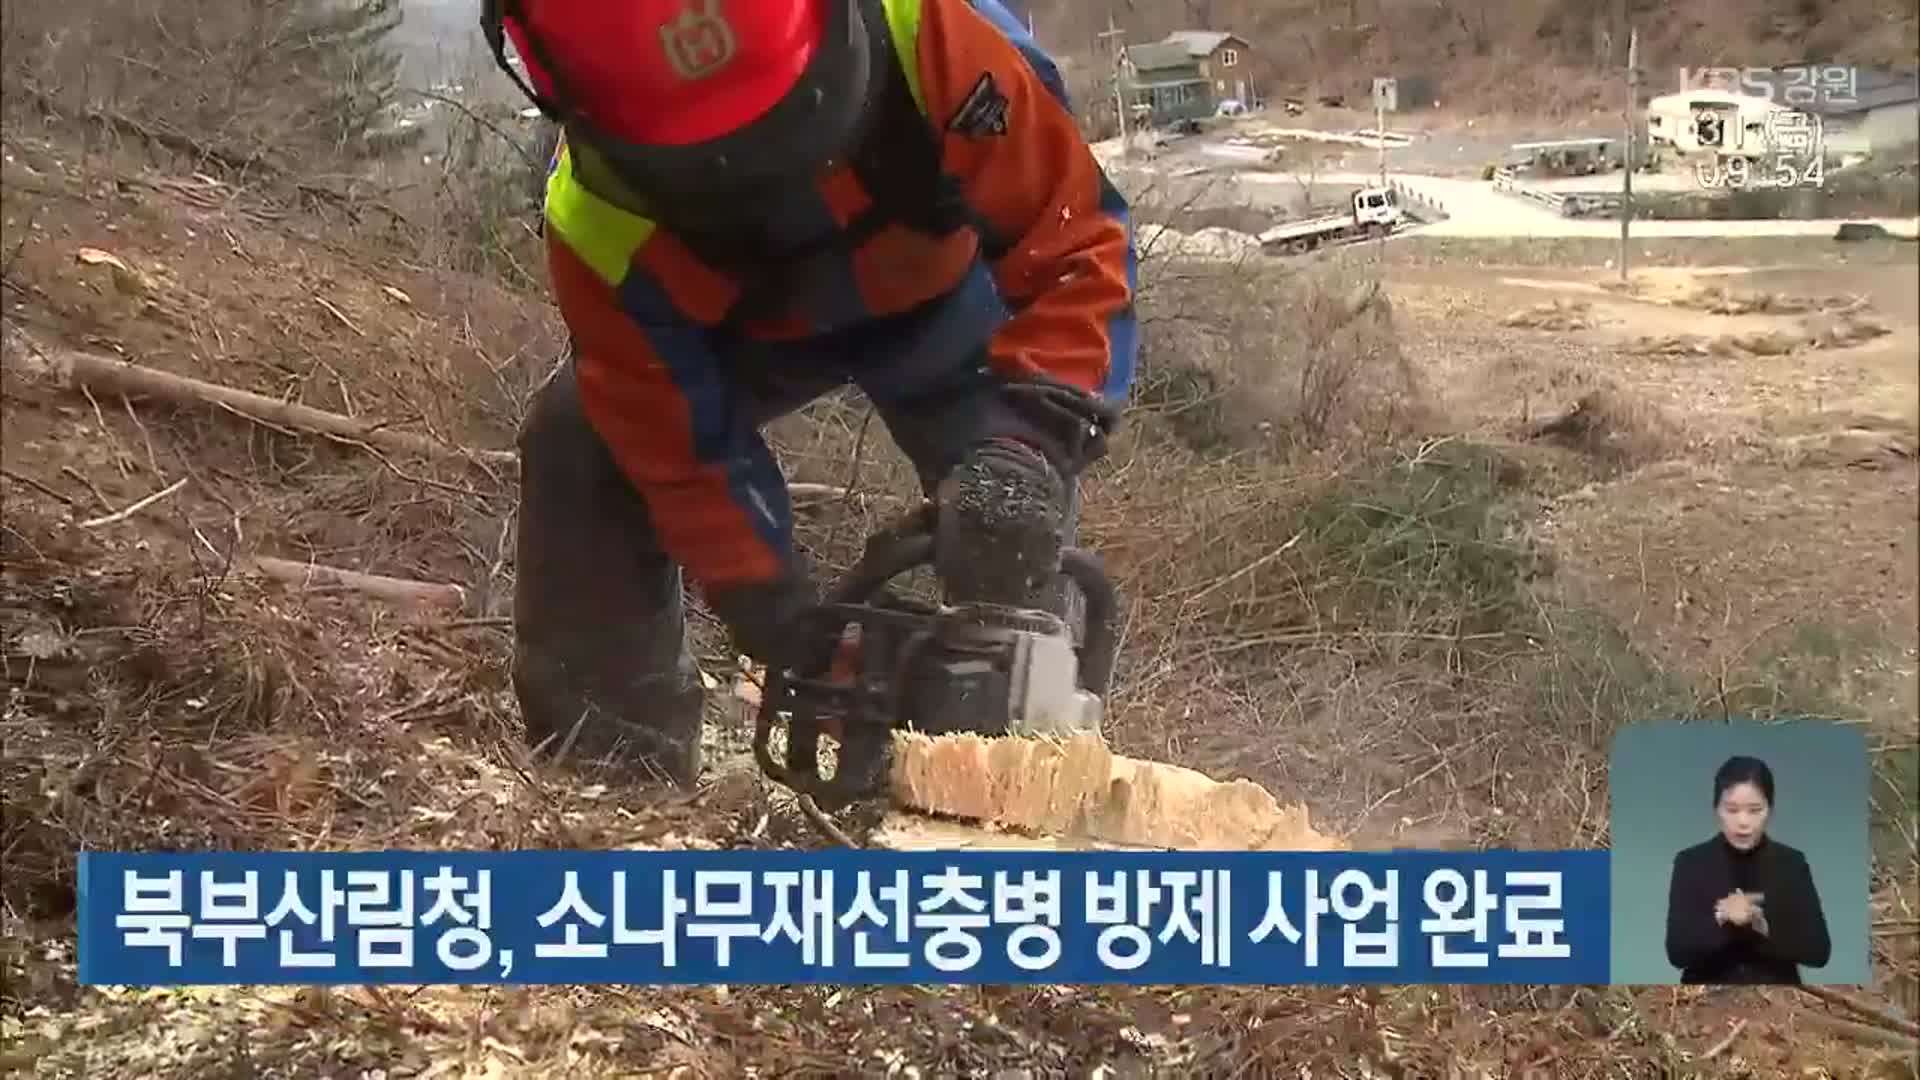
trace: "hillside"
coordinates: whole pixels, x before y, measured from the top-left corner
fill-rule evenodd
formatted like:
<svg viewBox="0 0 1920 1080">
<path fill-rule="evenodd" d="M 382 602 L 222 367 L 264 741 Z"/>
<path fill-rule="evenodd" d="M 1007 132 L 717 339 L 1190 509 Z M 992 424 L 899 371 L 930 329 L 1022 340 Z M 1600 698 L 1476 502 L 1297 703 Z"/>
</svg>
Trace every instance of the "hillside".
<svg viewBox="0 0 1920 1080">
<path fill-rule="evenodd" d="M 1087 477 L 1084 537 L 1113 572 L 1126 614 L 1107 736 L 1119 751 L 1256 781 L 1358 847 L 1595 847 L 1610 841 L 1609 749 L 1621 727 L 1644 718 L 1827 717 L 1867 733 L 1875 764 L 1869 984 L 1839 993 L 1595 987 L 696 987 L 93 989 L 74 981 L 75 852 L 90 849 L 817 848 L 829 842 L 747 761 L 745 712 L 723 694 L 709 708 L 710 772 L 694 791 L 668 791 L 591 763 L 530 756 L 509 687 L 516 432 L 561 343 L 514 153 L 471 116 L 412 156 L 370 159 L 356 137 L 364 38 L 304 69 L 306 23 L 255 33 L 256 4 L 79 2 L 9 22 L 0 146 L 0 311 L 0 665 L 0 1066 L 33 1077 L 1034 1077 L 1043 1076 L 1912 1078 L 1920 997 L 1920 856 L 1913 775 L 1920 758 L 1920 272 L 1909 244 L 1806 238 L 1643 240 L 1629 287 L 1616 285 L 1614 241 L 1402 238 L 1302 259 L 1182 260 L 1146 251 L 1141 269 L 1142 375 L 1109 458 Z M 839 492 L 803 501 L 800 542 L 828 573 L 916 495 L 910 470 L 851 391 L 785 419 L 770 432 L 790 477 Z M 75 355 L 110 358 L 333 413 L 360 427 L 317 433 L 279 412 L 76 381 Z M 738 674 L 710 616 L 693 608 L 696 654 L 718 688 Z M 329 570 L 412 581 L 407 604 Z M 89 48 L 126 78 L 82 80 Z M 20 49 L 30 31 L 60 47 Z"/>
<path fill-rule="evenodd" d="M 1640 31 L 1643 66 L 1656 86 L 1665 87 L 1680 66 L 1757 65 L 1823 59 L 1841 63 L 1911 67 L 1920 48 L 1920 15 L 1903 0 L 1753 0 L 1732 4 L 1711 0 L 1137 0 L 1106 4 L 1028 0 L 1041 39 L 1049 48 L 1084 56 L 1103 55 L 1094 36 L 1106 28 L 1109 11 L 1133 43 L 1154 40 L 1175 29 L 1231 29 L 1254 44 L 1259 66 L 1255 74 L 1270 95 L 1360 94 L 1374 75 L 1423 73 L 1434 79 L 1440 102 L 1493 113 L 1618 108 L 1618 71 L 1625 62 L 1627 24 Z"/>
<path fill-rule="evenodd" d="M 779 1061 L 778 1075 L 1084 1075 L 1103 1063 L 1129 1076 L 1261 1068 L 1314 1076 L 1555 1075 L 1846 1076 L 1893 1062 L 1877 1030 L 1816 999 L 1655 989 L 924 990 L 551 988 L 495 991 L 85 991 L 72 983 L 73 852 L 79 847 L 813 846 L 822 842 L 742 758 L 742 715 L 715 703 L 716 773 L 692 796 L 526 758 L 506 685 L 511 474 L 461 455 L 380 450 L 188 403 L 76 391 L 48 363 L 75 348 L 303 402 L 464 448 L 504 447 L 555 343 L 539 293 L 424 261 L 331 213 L 53 141 L 6 135 L 5 218 L 32 224 L 8 245 L 4 410 L 7 711 L 4 720 L 7 1061 L 42 1076 L 196 1077 L 250 1063 L 275 1075 L 642 1075 L 732 1076 Z M 1361 843 L 1512 845 L 1603 843 L 1609 732 L 1656 699 L 1678 714 L 1819 706 L 1862 718 L 1890 750 L 1910 747 L 1913 580 L 1911 418 L 1851 443 L 1817 439 L 1832 421 L 1809 415 L 1791 441 L 1740 409 L 1692 413 L 1693 438 L 1677 438 L 1645 413 L 1663 391 L 1626 383 L 1670 370 L 1655 354 L 1600 375 L 1609 338 L 1562 334 L 1537 366 L 1539 334 L 1496 319 L 1559 271 L 1515 269 L 1485 295 L 1486 252 L 1466 248 L 1389 266 L 1333 266 L 1305 281 L 1266 278 L 1294 339 L 1276 338 L 1255 304 L 1214 324 L 1229 350 L 1264 341 L 1306 377 L 1259 378 L 1196 338 L 1174 349 L 1165 318 L 1207 300 L 1221 278 L 1153 270 L 1154 361 L 1129 432 L 1090 489 L 1089 532 L 1133 604 L 1112 738 L 1133 751 L 1261 781 Z M 864 409 L 853 399 L 825 402 L 779 432 L 797 476 L 889 498 L 907 491 L 898 455 L 856 439 Z M 348 591 L 244 573 L 256 555 L 465 586 L 466 613 L 410 613 Z M 1876 880 L 1886 926 L 1876 998 L 1911 1009 L 1920 978 L 1909 927 L 1911 850 L 1894 847 Z M 1864 635 L 1847 679 L 1825 682 L 1776 634 L 1698 642 L 1723 615 L 1756 632 L 1786 615 Z M 1598 386 L 1620 395 L 1592 441 L 1561 446 L 1511 437 L 1517 401 L 1557 402 Z M 1817 356 L 1867 396 L 1843 409 L 1899 400 L 1879 365 L 1913 339 L 1911 310 L 1888 348 Z M 809 514 L 806 541 L 825 563 L 841 565 L 872 518 L 832 502 Z M 1355 320 L 1344 281 L 1391 278 L 1391 298 Z M 1910 263 L 1870 294 L 1891 312 L 1916 285 Z M 1851 523 L 1830 549 L 1804 521 L 1838 515 Z M 1729 512 L 1752 522 L 1737 551 L 1713 523 Z M 1562 569 L 1521 521 L 1543 510 Z M 728 663 L 702 624 L 703 663 L 725 682 Z M 1673 610 L 1662 593 L 1684 573 L 1695 601 Z M 1648 593 L 1603 586 L 1637 563 Z M 1768 572 L 1766 593 L 1729 587 L 1755 565 Z M 1385 456 L 1347 447 L 1347 434 L 1397 447 Z M 1889 277 L 1873 260 L 1824 272 Z"/>
</svg>

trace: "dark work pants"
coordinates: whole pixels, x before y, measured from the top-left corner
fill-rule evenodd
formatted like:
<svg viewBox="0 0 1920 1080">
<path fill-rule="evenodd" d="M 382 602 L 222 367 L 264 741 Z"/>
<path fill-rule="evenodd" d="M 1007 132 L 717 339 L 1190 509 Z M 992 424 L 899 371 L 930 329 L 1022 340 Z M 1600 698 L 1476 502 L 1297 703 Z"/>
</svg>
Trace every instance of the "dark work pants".
<svg viewBox="0 0 1920 1080">
<path fill-rule="evenodd" d="M 703 688 L 686 640 L 682 571 L 659 545 L 647 505 L 587 420 L 570 358 L 537 393 L 519 439 L 520 475 L 514 619 L 516 646 L 513 679 L 529 743 L 573 761 L 610 759 L 677 783 L 689 784 L 700 771 Z M 852 380 L 867 391 L 895 443 L 912 461 L 929 497 L 945 472 L 985 433 L 985 404 L 994 387 L 982 360 L 923 374 L 893 366 L 881 377 L 855 371 L 743 380 L 757 424 L 763 425 Z"/>
</svg>

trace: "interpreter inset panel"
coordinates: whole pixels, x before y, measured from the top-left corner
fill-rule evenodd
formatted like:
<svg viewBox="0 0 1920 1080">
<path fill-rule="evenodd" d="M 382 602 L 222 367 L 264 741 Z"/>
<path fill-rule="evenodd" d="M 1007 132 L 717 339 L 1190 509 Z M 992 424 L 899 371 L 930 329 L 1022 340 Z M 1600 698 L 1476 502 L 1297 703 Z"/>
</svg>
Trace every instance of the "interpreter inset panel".
<svg viewBox="0 0 1920 1080">
<path fill-rule="evenodd" d="M 1610 774 L 1612 839 L 1612 981 L 1617 984 L 1777 985 L 1788 984 L 1860 985 L 1869 981 L 1869 767 L 1865 739 L 1857 729 L 1823 721 L 1705 723 L 1653 722 L 1632 725 L 1616 737 Z"/>
</svg>

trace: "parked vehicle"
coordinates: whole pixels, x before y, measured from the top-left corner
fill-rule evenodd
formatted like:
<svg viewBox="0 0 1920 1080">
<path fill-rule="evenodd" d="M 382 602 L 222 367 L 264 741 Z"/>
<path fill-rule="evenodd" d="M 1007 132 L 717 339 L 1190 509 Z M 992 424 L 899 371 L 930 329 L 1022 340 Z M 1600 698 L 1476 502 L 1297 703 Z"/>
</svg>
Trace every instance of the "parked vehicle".
<svg viewBox="0 0 1920 1080">
<path fill-rule="evenodd" d="M 1260 234 L 1259 239 L 1264 249 L 1284 254 L 1300 254 L 1326 245 L 1387 235 L 1403 224 L 1406 219 L 1394 190 L 1388 187 L 1370 186 L 1354 192 L 1349 212 L 1279 225 Z"/>
</svg>

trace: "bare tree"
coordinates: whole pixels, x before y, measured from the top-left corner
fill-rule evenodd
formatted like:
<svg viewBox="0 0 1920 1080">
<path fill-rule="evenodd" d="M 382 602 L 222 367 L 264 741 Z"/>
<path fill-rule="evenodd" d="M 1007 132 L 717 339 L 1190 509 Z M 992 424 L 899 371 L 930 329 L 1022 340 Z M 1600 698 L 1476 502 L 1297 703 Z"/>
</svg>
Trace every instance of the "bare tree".
<svg viewBox="0 0 1920 1080">
<path fill-rule="evenodd" d="M 42 112 L 86 117 L 215 159 L 252 162 L 270 158 L 293 159 L 310 150 L 363 150 L 365 135 L 383 122 L 394 99 L 399 62 L 387 39 L 403 18 L 399 0 L 70 0 L 60 4 L 10 5 L 4 23 L 4 81 L 9 100 L 25 101 Z"/>
</svg>

